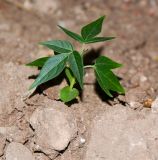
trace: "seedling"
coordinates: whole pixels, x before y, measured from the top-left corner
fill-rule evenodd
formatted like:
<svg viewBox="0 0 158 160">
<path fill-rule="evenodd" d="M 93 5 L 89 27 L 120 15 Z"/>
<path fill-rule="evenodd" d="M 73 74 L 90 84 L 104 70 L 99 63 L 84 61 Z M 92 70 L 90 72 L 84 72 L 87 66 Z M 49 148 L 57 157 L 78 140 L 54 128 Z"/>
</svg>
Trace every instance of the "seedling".
<svg viewBox="0 0 158 160">
<path fill-rule="evenodd" d="M 88 65 L 84 66 L 83 61 L 83 56 L 85 52 L 84 46 L 87 44 L 108 41 L 114 39 L 114 37 L 100 37 L 96 36 L 101 32 L 103 22 L 106 16 L 103 16 L 98 19 L 82 27 L 80 35 L 69 30 L 63 27 L 58 25 L 59 28 L 72 38 L 77 41 L 82 45 L 81 51 L 77 51 L 69 41 L 61 40 L 55 40 L 43 42 L 39 43 L 54 51 L 54 55 L 48 57 L 44 57 L 36 60 L 26 65 L 29 66 L 34 66 L 42 68 L 39 75 L 34 82 L 30 87 L 32 89 L 48 81 L 53 79 L 58 76 L 64 71 L 68 81 L 68 85 L 60 90 L 60 99 L 64 102 L 68 102 L 74 99 L 79 96 L 79 89 L 76 88 L 75 85 L 77 82 L 79 85 L 81 90 L 83 90 L 83 79 L 86 68 L 90 68 L 94 69 L 94 70 L 98 83 L 102 89 L 108 96 L 113 97 L 111 91 L 118 92 L 120 94 L 124 94 L 125 92 L 124 88 L 120 84 L 118 79 L 112 71 L 112 69 L 118 68 L 122 66 L 122 64 L 116 62 L 107 57 L 103 56 L 98 57 L 93 65 Z"/>
</svg>

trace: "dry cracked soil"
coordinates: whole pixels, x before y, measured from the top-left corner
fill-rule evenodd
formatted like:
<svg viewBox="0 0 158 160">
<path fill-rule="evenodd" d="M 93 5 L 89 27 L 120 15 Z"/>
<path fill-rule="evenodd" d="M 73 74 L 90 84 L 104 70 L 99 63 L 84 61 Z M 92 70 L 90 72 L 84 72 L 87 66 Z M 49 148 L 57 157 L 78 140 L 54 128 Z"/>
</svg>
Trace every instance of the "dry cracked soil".
<svg viewBox="0 0 158 160">
<path fill-rule="evenodd" d="M 158 30 L 158 0 L 103 0 L 79 0 L 75 1 L 71 0 L 48 0 L 44 1 L 40 0 L 0 0 L 0 106 L 0 160 L 143 160 L 158 160 Z M 94 74 L 92 70 L 86 69 L 84 91 L 81 98 L 70 105 L 66 105 L 58 100 L 58 91 L 66 82 L 65 80 L 57 79 L 41 86 L 33 93 L 28 92 L 29 87 L 40 71 L 35 68 L 29 68 L 24 65 L 37 58 L 53 54 L 52 52 L 43 47 L 36 45 L 41 41 L 52 39 L 65 39 L 69 40 L 56 26 L 59 24 L 78 32 L 81 26 L 97 18 L 102 15 L 108 15 L 103 28 L 102 35 L 114 35 L 118 38 L 110 42 L 93 45 L 87 47 L 88 51 L 85 62 L 89 64 L 89 60 L 93 60 L 99 55 L 106 55 L 125 65 L 116 71 L 122 84 L 126 89 L 126 95 L 117 95 L 111 99 L 104 94 L 95 82 Z M 77 49 L 81 46 L 76 43 L 74 43 Z"/>
</svg>

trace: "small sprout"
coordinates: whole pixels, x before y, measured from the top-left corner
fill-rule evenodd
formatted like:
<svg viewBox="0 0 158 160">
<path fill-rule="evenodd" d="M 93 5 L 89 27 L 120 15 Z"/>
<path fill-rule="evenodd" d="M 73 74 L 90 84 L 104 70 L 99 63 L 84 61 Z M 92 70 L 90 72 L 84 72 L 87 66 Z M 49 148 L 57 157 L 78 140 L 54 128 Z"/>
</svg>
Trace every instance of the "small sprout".
<svg viewBox="0 0 158 160">
<path fill-rule="evenodd" d="M 81 34 L 75 33 L 61 26 L 57 26 L 70 37 L 82 44 L 81 51 L 77 51 L 69 41 L 61 40 L 55 40 L 43 42 L 39 43 L 54 51 L 55 54 L 49 57 L 44 57 L 27 64 L 27 66 L 33 66 L 41 68 L 40 73 L 34 82 L 30 87 L 31 90 L 46 82 L 53 79 L 58 76 L 64 71 L 68 81 L 68 85 L 60 90 L 60 98 L 63 102 L 67 102 L 71 101 L 79 96 L 79 89 L 75 88 L 76 83 L 79 84 L 80 89 L 83 90 L 83 79 L 86 68 L 90 68 L 94 69 L 96 77 L 98 83 L 102 89 L 108 96 L 113 97 L 111 91 L 119 92 L 117 93 L 124 94 L 125 92 L 116 75 L 111 71 L 116 68 L 122 67 L 122 64 L 116 62 L 105 56 L 101 56 L 96 59 L 94 65 L 84 65 L 83 60 L 83 56 L 86 52 L 84 47 L 86 44 L 102 42 L 107 41 L 114 39 L 114 37 L 99 37 L 96 35 L 100 34 L 105 16 L 103 16 L 98 19 L 81 28 Z"/>
</svg>

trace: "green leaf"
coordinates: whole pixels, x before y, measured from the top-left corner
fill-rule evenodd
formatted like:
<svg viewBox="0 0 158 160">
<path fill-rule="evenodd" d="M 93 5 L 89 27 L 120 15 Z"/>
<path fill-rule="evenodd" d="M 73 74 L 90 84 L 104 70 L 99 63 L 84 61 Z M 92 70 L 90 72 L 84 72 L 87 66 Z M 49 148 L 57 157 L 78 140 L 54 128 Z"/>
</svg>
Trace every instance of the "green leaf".
<svg viewBox="0 0 158 160">
<path fill-rule="evenodd" d="M 113 69 L 117 68 L 122 67 L 122 64 L 116 62 L 107 57 L 103 56 L 101 56 L 97 58 L 95 64 L 95 66 L 100 67 L 98 66 L 102 66 L 106 69 Z"/>
<path fill-rule="evenodd" d="M 93 43 L 102 42 L 111 40 L 115 38 L 116 37 L 94 37 L 92 38 L 91 38 L 85 41 L 86 44 Z"/>
<path fill-rule="evenodd" d="M 68 102 L 74 99 L 79 95 L 79 91 L 75 88 L 72 88 L 72 89 L 68 86 L 64 87 L 64 88 L 60 90 L 60 99 L 64 102 Z"/>
<path fill-rule="evenodd" d="M 67 35 L 76 40 L 80 42 L 81 43 L 85 42 L 84 41 L 82 37 L 78 34 L 71 31 L 59 25 L 57 26 L 64 31 Z"/>
<path fill-rule="evenodd" d="M 45 63 L 50 57 L 43 57 L 41 58 L 40 58 L 30 63 L 26 64 L 26 66 L 32 66 L 39 67 L 43 67 L 43 66 Z"/>
<path fill-rule="evenodd" d="M 83 59 L 80 54 L 76 51 L 74 51 L 74 52 L 70 54 L 69 59 L 69 65 L 71 66 L 69 66 L 75 77 L 79 83 L 81 88 L 83 88 L 83 76 L 84 72 L 83 67 Z"/>
<path fill-rule="evenodd" d="M 103 68 L 105 67 L 103 66 L 95 66 L 95 71 L 97 80 L 100 86 L 104 91 L 105 93 L 111 97 L 113 97 L 111 93 L 109 92 L 111 91 L 115 91 L 122 94 L 126 92 L 125 91 L 124 89 L 119 82 L 118 78 L 117 78 L 111 70 Z"/>
<path fill-rule="evenodd" d="M 69 53 L 73 52 L 73 47 L 71 43 L 67 41 L 57 40 L 51 40 L 53 41 L 40 42 L 40 44 L 45 46 L 48 47 L 48 48 L 53 50 L 58 53 Z"/>
<path fill-rule="evenodd" d="M 87 25 L 82 28 L 81 33 L 82 36 L 85 41 L 91 38 L 96 36 L 97 35 L 101 32 L 103 22 L 105 18 L 105 16 L 103 16 L 98 19 Z"/>
<path fill-rule="evenodd" d="M 65 66 L 66 60 L 67 62 L 68 54 L 66 53 L 62 53 L 64 54 L 59 54 L 52 57 L 48 59 L 48 60 L 44 65 L 39 75 L 32 85 L 31 85 L 30 89 L 33 89 L 35 87 L 39 86 L 39 85 L 48 81 L 58 76 L 63 70 Z"/>
</svg>

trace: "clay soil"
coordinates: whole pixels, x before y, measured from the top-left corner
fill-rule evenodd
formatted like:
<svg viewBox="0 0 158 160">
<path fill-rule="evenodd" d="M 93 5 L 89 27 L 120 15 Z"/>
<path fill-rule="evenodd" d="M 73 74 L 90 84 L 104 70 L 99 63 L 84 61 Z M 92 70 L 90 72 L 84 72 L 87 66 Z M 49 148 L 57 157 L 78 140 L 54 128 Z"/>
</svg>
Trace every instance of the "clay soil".
<svg viewBox="0 0 158 160">
<path fill-rule="evenodd" d="M 126 95 L 119 95 L 115 94 L 115 97 L 111 99 L 102 92 L 96 83 L 94 78 L 94 74 L 92 70 L 87 70 L 85 80 L 84 92 L 79 100 L 73 103 L 68 105 L 75 116 L 77 120 L 78 130 L 78 136 L 83 138 L 87 141 L 80 146 L 76 145 L 76 141 L 72 142 L 65 151 L 61 153 L 55 160 L 80 160 L 84 159 L 93 129 L 91 125 L 94 119 L 102 113 L 112 114 L 109 110 L 114 111 L 114 105 L 121 105 L 120 110 L 126 108 L 131 117 L 136 118 L 135 113 L 151 113 L 150 105 L 144 107 L 144 101 L 149 100 L 154 100 L 158 94 L 158 5 L 157 1 L 143 0 L 138 1 L 134 0 L 76 0 L 61 0 L 63 1 L 54 0 L 54 4 L 52 8 L 46 7 L 43 10 L 40 1 L 36 7 L 32 2 L 16 0 L 0 0 L 0 71 L 1 75 L 0 82 L 0 127 L 7 127 L 16 124 L 20 129 L 12 139 L 7 138 L 1 159 L 5 159 L 5 148 L 11 141 L 20 142 L 29 148 L 32 135 L 32 129 L 28 123 L 28 119 L 35 109 L 42 104 L 44 99 L 58 100 L 58 89 L 66 82 L 53 81 L 40 87 L 28 99 L 28 88 L 35 78 L 39 71 L 33 68 L 28 68 L 24 65 L 38 57 L 54 54 L 45 48 L 37 45 L 38 42 L 53 39 L 66 39 L 72 41 L 57 28 L 57 24 L 61 25 L 79 32 L 81 26 L 97 18 L 102 15 L 108 15 L 104 25 L 102 35 L 113 35 L 117 37 L 114 41 L 87 46 L 88 52 L 85 58 L 85 63 L 89 63 L 89 59 L 93 61 L 98 55 L 105 55 L 110 57 L 119 62 L 124 64 L 123 67 L 115 71 L 120 78 L 120 82 L 126 89 Z M 150 125 L 146 130 L 147 133 L 150 132 Z M 75 43 L 76 47 L 80 47 L 79 43 Z M 119 107 L 117 109 L 119 114 Z"/>
</svg>

